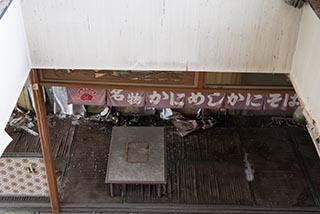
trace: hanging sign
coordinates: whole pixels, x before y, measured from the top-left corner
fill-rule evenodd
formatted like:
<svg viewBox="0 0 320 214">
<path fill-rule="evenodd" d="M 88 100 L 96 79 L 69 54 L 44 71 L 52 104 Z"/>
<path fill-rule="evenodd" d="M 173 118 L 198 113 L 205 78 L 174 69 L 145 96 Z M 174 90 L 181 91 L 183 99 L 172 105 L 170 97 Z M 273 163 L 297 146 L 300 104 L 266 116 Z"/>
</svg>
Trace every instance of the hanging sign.
<svg viewBox="0 0 320 214">
<path fill-rule="evenodd" d="M 189 92 L 185 93 L 181 92 L 163 91 L 152 91 L 130 90 L 116 89 L 100 90 L 84 88 L 80 88 L 78 89 L 68 89 L 68 100 L 70 103 L 87 105 L 101 105 L 106 104 L 110 106 L 123 107 L 139 107 L 168 108 L 201 108 L 217 110 L 221 109 L 250 110 L 281 110 L 285 111 L 290 110 L 295 110 L 300 105 L 297 94 L 279 93 L 262 94 L 258 93 L 226 93 L 214 92 L 210 93 L 194 92 Z"/>
</svg>

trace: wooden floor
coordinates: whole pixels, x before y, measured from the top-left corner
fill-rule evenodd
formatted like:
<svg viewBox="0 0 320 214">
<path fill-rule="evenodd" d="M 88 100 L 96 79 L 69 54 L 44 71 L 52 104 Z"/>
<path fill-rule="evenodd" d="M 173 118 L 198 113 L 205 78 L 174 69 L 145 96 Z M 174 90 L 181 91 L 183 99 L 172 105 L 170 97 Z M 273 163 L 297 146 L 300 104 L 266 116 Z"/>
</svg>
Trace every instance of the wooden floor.
<svg viewBox="0 0 320 214">
<path fill-rule="evenodd" d="M 125 191 L 122 191 L 121 186 L 116 187 L 116 197 L 109 197 L 109 186 L 104 183 L 108 158 L 108 152 L 112 127 L 110 124 L 88 121 L 81 121 L 79 125 L 73 125 L 69 119 L 54 119 L 50 122 L 53 153 L 56 160 L 57 172 L 60 194 L 60 200 L 66 207 L 78 204 L 79 206 L 96 207 L 119 204 L 126 206 L 132 204 L 166 206 L 200 205 L 204 207 L 209 206 L 245 207 L 249 209 L 291 209 L 320 211 L 320 160 L 306 131 L 301 127 L 292 127 L 284 124 L 279 127 L 272 127 L 270 117 L 241 117 L 237 118 L 220 118 L 220 122 L 217 127 L 198 131 L 184 138 L 180 137 L 170 123 L 158 124 L 166 127 L 167 176 L 168 182 L 165 190 L 161 197 L 157 197 L 155 185 L 128 185 Z M 9 130 L 14 139 L 5 152 L 6 156 L 21 153 L 40 153 L 39 141 L 36 137 L 32 137 L 22 131 Z"/>
</svg>

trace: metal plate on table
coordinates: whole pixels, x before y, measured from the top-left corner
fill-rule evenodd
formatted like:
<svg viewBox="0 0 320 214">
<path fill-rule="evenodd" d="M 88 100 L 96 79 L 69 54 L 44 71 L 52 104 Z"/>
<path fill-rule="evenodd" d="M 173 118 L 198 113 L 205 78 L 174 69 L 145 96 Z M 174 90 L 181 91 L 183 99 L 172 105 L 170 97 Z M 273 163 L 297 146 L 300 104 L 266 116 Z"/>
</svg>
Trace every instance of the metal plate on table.
<svg viewBox="0 0 320 214">
<path fill-rule="evenodd" d="M 165 156 L 164 129 L 163 127 L 114 127 L 112 133 L 107 169 L 106 179 L 105 183 L 114 183 L 159 184 L 166 183 Z"/>
</svg>

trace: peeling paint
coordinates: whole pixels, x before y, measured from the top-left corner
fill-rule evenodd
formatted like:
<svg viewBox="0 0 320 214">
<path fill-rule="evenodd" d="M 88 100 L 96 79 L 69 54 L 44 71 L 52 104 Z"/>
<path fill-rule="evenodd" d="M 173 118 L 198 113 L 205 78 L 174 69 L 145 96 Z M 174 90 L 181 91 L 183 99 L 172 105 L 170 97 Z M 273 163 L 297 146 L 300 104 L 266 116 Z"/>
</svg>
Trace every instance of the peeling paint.
<svg viewBox="0 0 320 214">
<path fill-rule="evenodd" d="M 291 69 L 292 60 L 302 12 L 278 0 L 218 0 L 210 1 L 188 0 L 109 0 L 96 0 L 91 4 L 83 0 L 29 0 L 22 1 L 23 11 L 32 60 L 33 67 L 42 68 L 58 68 L 138 70 L 186 70 L 186 62 L 188 62 L 188 71 L 218 71 L 288 73 Z"/>
<path fill-rule="evenodd" d="M 300 30 L 293 62 L 292 71 L 290 74 L 290 78 L 296 91 L 300 98 L 300 102 L 304 109 L 303 113 L 308 123 L 308 130 L 312 138 L 319 155 L 320 155 L 320 147 L 319 143 L 320 135 L 320 106 L 319 97 L 320 67 L 320 45 L 319 41 L 320 35 L 320 20 L 309 5 L 306 5 L 303 9 L 303 13 Z"/>
</svg>

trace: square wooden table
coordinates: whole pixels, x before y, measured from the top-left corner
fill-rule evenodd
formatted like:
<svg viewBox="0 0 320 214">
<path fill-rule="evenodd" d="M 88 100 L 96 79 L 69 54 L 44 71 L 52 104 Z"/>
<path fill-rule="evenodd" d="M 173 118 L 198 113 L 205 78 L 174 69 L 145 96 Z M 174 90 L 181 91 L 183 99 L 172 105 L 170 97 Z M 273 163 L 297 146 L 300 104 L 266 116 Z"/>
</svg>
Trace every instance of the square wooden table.
<svg viewBox="0 0 320 214">
<path fill-rule="evenodd" d="M 110 193 L 112 197 L 114 196 L 113 185 L 116 184 L 124 184 L 124 188 L 126 184 L 157 184 L 157 193 L 159 197 L 161 194 L 161 185 L 166 184 L 165 148 L 164 135 L 164 127 L 113 127 L 109 153 L 105 183 L 110 184 Z"/>
</svg>

